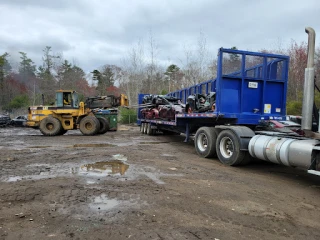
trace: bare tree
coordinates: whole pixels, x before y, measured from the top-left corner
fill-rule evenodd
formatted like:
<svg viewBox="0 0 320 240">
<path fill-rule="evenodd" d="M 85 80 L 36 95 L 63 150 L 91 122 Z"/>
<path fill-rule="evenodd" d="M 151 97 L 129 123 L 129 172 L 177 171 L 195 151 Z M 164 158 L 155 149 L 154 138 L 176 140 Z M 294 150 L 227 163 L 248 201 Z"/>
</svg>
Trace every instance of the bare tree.
<svg viewBox="0 0 320 240">
<path fill-rule="evenodd" d="M 158 90 L 160 89 L 157 89 L 159 85 L 156 83 L 155 82 L 157 67 L 157 61 L 158 47 L 154 38 L 154 36 L 152 30 L 150 30 L 149 33 L 149 40 L 148 44 L 149 56 L 148 63 L 146 67 L 146 72 L 147 76 L 146 83 L 146 91 L 150 92 L 151 93 Z"/>
<path fill-rule="evenodd" d="M 129 52 L 127 57 L 123 60 L 124 66 L 123 78 L 121 81 L 121 87 L 125 89 L 130 103 L 133 104 L 137 103 L 137 97 L 138 93 L 141 93 L 143 89 L 143 84 L 145 76 L 144 72 L 145 66 L 144 51 L 143 44 L 142 40 L 139 40 L 137 44 L 131 48 Z"/>
<path fill-rule="evenodd" d="M 198 39 L 198 46 L 197 50 L 198 62 L 199 76 L 197 82 L 198 83 L 208 80 L 210 75 L 208 69 L 209 60 L 208 55 L 209 57 L 209 52 L 207 48 L 207 40 L 203 32 L 201 31 L 200 30 L 200 35 Z"/>
<path fill-rule="evenodd" d="M 212 75 L 215 71 L 213 67 L 212 62 L 214 62 L 214 59 L 210 59 L 210 53 L 207 47 L 207 41 L 205 35 L 201 30 L 198 40 L 197 45 L 193 51 L 191 46 L 184 45 L 184 49 L 185 57 L 185 61 L 180 61 L 183 63 L 183 67 L 182 71 L 184 74 L 184 85 L 187 86 L 193 85 L 207 80 L 213 77 Z"/>
<path fill-rule="evenodd" d="M 289 73 L 288 90 L 287 94 L 288 100 L 293 100 L 298 101 L 301 96 L 301 92 L 303 88 L 304 78 L 304 72 L 306 67 L 307 59 L 307 43 L 303 42 L 299 44 L 296 42 L 292 40 L 292 41 L 287 53 L 290 57 Z"/>
<path fill-rule="evenodd" d="M 57 82 L 55 76 L 56 72 L 55 71 L 55 61 L 60 58 L 60 56 L 53 54 L 52 50 L 50 46 L 46 46 L 43 50 L 43 55 L 42 59 L 43 61 L 43 65 L 38 68 L 38 70 L 37 75 L 40 80 L 40 90 L 41 88 L 43 94 L 45 94 L 45 99 L 46 103 L 48 103 L 53 102 L 55 98 L 55 94 L 53 90 L 57 88 Z"/>
</svg>

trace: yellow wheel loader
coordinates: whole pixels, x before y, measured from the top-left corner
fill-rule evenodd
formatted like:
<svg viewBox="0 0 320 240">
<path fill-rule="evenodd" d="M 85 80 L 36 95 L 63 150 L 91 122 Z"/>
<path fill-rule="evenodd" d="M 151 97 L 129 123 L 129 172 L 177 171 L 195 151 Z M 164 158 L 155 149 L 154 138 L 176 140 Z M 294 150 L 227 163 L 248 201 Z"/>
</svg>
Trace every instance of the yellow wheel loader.
<svg viewBox="0 0 320 240">
<path fill-rule="evenodd" d="M 28 119 L 26 124 L 28 127 L 39 128 L 43 135 L 50 136 L 63 135 L 69 130 L 79 129 L 83 135 L 90 135 L 103 134 L 107 132 L 109 128 L 108 120 L 99 114 L 100 115 L 95 116 L 95 112 L 100 109 L 94 109 L 90 106 L 86 106 L 84 102 L 79 102 L 78 96 L 77 92 L 70 90 L 58 90 L 56 93 L 56 100 L 55 105 L 49 106 L 39 105 L 41 106 L 33 106 L 29 107 Z M 113 98 L 116 100 L 116 104 L 123 105 L 128 105 L 127 97 L 123 94 L 118 98 Z"/>
</svg>

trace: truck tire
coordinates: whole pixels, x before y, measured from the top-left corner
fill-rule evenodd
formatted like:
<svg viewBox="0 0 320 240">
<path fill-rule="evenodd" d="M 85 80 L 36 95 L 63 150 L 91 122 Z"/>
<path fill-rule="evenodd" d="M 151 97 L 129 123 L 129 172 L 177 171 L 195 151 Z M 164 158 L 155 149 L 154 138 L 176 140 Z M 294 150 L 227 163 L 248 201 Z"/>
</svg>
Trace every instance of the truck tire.
<svg viewBox="0 0 320 240">
<path fill-rule="evenodd" d="M 206 158 L 215 157 L 216 155 L 216 146 L 217 134 L 217 130 L 213 127 L 202 127 L 197 130 L 194 140 L 195 147 L 198 154 L 199 155 Z"/>
<path fill-rule="evenodd" d="M 241 151 L 240 148 L 240 141 L 236 134 L 233 131 L 229 130 L 222 130 L 218 136 L 216 143 L 216 148 L 218 157 L 221 162 L 226 165 L 233 166 L 245 164 L 247 160 L 248 156 L 246 151 Z"/>
<path fill-rule="evenodd" d="M 62 125 L 59 119 L 50 116 L 48 117 L 47 117 L 42 120 L 41 119 L 40 125 L 39 127 L 42 134 L 46 136 L 54 136 L 59 135 L 62 129 Z"/>
<path fill-rule="evenodd" d="M 100 124 L 100 128 L 98 132 L 98 134 L 104 134 L 110 129 L 108 121 L 105 118 L 101 117 L 96 118 L 98 119 Z"/>
<path fill-rule="evenodd" d="M 80 122 L 80 127 L 79 125 L 80 130 L 83 135 L 94 135 L 98 133 L 100 129 L 100 123 L 98 119 L 96 117 L 92 116 L 85 116 Z"/>
</svg>

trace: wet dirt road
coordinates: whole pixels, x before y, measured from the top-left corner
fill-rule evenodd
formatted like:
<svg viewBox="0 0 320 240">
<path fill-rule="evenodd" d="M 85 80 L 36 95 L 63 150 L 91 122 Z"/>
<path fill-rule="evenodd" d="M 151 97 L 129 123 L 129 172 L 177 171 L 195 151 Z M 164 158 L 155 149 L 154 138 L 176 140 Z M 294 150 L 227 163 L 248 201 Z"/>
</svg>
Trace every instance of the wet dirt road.
<svg viewBox="0 0 320 240">
<path fill-rule="evenodd" d="M 78 130 L 63 136 L 51 137 L 42 136 L 37 130 L 21 128 L 0 128 L 0 239 L 192 239 L 211 239 L 215 240 L 240 239 L 320 239 L 320 178 L 305 173 L 304 171 L 261 162 L 238 168 L 224 166 L 218 160 L 201 158 L 196 155 L 192 141 L 183 144 L 184 136 L 149 136 L 140 134 L 138 127 L 128 126 L 120 126 L 119 131 L 91 137 L 82 136 Z"/>
</svg>

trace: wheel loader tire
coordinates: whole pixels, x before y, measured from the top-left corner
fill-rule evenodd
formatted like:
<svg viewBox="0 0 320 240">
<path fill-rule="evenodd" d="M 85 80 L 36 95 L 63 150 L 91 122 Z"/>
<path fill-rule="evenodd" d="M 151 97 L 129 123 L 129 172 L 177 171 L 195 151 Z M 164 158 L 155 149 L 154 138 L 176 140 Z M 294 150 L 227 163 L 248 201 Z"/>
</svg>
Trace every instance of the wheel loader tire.
<svg viewBox="0 0 320 240">
<path fill-rule="evenodd" d="M 42 134 L 46 136 L 54 136 L 59 135 L 62 129 L 62 125 L 60 121 L 56 118 L 52 117 L 48 116 L 50 117 L 47 117 L 42 120 L 41 119 L 40 125 L 39 127 Z"/>
<path fill-rule="evenodd" d="M 100 129 L 100 123 L 98 119 L 96 117 L 92 116 L 86 116 L 80 121 L 80 125 L 79 127 L 82 134 L 85 135 L 89 136 L 90 135 L 94 135 L 98 133 Z"/>
<path fill-rule="evenodd" d="M 101 117 L 96 118 L 99 120 L 100 126 L 100 131 L 99 129 L 98 134 L 105 134 L 110 128 L 108 121 L 105 118 Z"/>
</svg>

